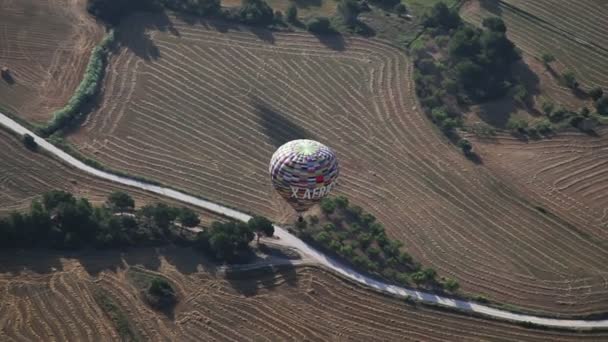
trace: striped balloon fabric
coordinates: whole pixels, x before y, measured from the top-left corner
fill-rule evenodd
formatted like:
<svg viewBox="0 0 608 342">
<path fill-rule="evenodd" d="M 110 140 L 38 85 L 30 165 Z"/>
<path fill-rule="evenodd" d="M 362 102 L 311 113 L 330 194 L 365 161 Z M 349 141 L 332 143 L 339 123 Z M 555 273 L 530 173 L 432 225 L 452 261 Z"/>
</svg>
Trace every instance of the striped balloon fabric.
<svg viewBox="0 0 608 342">
<path fill-rule="evenodd" d="M 317 141 L 302 139 L 291 141 L 281 146 L 272 156 L 269 170 L 273 186 L 281 196 L 287 200 L 296 211 L 302 212 L 307 210 L 329 193 L 335 185 L 339 172 L 338 161 L 333 150 Z"/>
</svg>

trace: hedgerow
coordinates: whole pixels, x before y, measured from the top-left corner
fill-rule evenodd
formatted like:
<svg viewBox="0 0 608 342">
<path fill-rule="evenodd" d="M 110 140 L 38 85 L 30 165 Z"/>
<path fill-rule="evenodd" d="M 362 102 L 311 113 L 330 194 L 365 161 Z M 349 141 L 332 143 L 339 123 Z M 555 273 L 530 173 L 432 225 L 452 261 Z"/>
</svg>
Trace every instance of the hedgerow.
<svg viewBox="0 0 608 342">
<path fill-rule="evenodd" d="M 98 46 L 93 49 L 92 53 L 83 78 L 80 84 L 66 106 L 54 113 L 51 121 L 46 126 L 39 128 L 39 133 L 44 136 L 48 136 L 58 131 L 66 128 L 81 118 L 83 114 L 82 112 L 83 106 L 91 101 L 97 92 L 104 75 L 105 67 L 110 49 L 115 40 L 116 34 L 112 28 Z"/>
</svg>

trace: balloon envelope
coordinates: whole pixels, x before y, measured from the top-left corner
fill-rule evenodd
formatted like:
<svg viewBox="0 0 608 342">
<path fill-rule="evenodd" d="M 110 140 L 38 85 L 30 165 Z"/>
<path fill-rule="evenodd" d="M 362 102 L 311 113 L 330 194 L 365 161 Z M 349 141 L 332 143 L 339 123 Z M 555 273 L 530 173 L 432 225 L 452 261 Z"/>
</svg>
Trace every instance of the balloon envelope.
<svg viewBox="0 0 608 342">
<path fill-rule="evenodd" d="M 316 141 L 304 139 L 291 141 L 281 146 L 272 156 L 269 170 L 273 186 L 280 195 L 287 200 L 294 209 L 299 212 L 305 211 L 330 193 L 336 182 L 339 172 L 339 166 L 334 151 L 328 147 Z"/>
</svg>

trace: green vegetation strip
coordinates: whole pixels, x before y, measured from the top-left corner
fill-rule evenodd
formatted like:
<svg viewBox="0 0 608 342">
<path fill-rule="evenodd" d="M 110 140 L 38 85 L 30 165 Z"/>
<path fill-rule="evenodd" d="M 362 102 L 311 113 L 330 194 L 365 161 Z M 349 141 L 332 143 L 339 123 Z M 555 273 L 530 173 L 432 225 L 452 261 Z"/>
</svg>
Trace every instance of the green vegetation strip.
<svg viewBox="0 0 608 342">
<path fill-rule="evenodd" d="M 101 289 L 96 289 L 93 294 L 94 298 L 97 303 L 112 321 L 116 327 L 118 332 L 121 337 L 121 340 L 126 341 L 140 341 L 135 330 L 131 325 L 126 314 L 124 313 L 107 292 Z"/>
<path fill-rule="evenodd" d="M 112 28 L 98 46 L 93 49 L 83 79 L 73 95 L 70 99 L 65 107 L 55 112 L 51 121 L 45 127 L 41 127 L 39 131 L 42 135 L 47 136 L 65 128 L 82 118 L 82 108 L 93 99 L 96 94 L 103 79 L 107 57 L 111 47 L 115 40 L 116 34 Z"/>
</svg>

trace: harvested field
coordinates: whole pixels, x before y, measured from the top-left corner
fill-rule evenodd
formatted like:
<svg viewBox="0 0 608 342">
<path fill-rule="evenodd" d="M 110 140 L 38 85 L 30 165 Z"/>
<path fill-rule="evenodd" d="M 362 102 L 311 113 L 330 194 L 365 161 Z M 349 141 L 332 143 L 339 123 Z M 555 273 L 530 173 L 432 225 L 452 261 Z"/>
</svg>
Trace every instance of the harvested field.
<svg viewBox="0 0 608 342">
<path fill-rule="evenodd" d="M 10 82 L 0 79 L 0 107 L 18 115 L 31 122 L 44 123 L 50 119 L 53 112 L 66 104 L 81 80 L 92 50 L 103 36 L 103 27 L 86 14 L 86 0 L 56 0 L 50 1 L 28 0 L 0 0 L 0 67 L 5 66 L 9 68 L 12 78 Z"/>
<path fill-rule="evenodd" d="M 170 201 L 157 195 L 140 190 L 127 187 L 94 177 L 72 168 L 41 152 L 32 152 L 25 148 L 21 140 L 0 126 L 0 216 L 15 210 L 23 210 L 29 207 L 31 202 L 45 192 L 56 189 L 69 191 L 78 197 L 84 197 L 96 204 L 102 204 L 111 192 L 119 190 L 127 192 L 133 196 L 138 206 L 161 201 L 173 205 L 181 205 L 176 201 Z M 198 208 L 193 208 L 202 214 L 203 225 L 208 224 L 213 220 L 220 218 L 215 214 L 202 211 Z"/>
<path fill-rule="evenodd" d="M 525 0 L 490 0 L 486 1 L 470 0 L 463 7 L 461 15 L 464 19 L 480 26 L 482 19 L 489 16 L 500 16 L 507 25 L 509 38 L 522 50 L 528 54 L 539 58 L 544 53 L 549 53 L 555 56 L 557 60 L 555 64 L 558 72 L 562 72 L 567 69 L 573 71 L 583 86 L 588 87 L 599 86 L 608 88 L 608 78 L 605 72 L 608 68 L 608 6 L 598 0 L 585 0 L 577 1 L 575 6 L 570 1 L 538 0 L 533 1 Z"/>
<path fill-rule="evenodd" d="M 85 341 L 118 340 L 120 336 L 114 324 L 97 302 L 99 292 L 114 304 L 113 312 L 119 314 L 127 329 L 142 340 L 204 341 L 217 340 L 243 341 L 312 340 L 318 341 L 347 340 L 367 341 L 372 340 L 402 341 L 407 340 L 441 341 L 454 340 L 533 341 L 544 339 L 555 341 L 579 341 L 607 339 L 607 333 L 581 334 L 528 329 L 514 325 L 464 316 L 410 304 L 363 289 L 321 269 L 310 267 L 299 267 L 295 269 L 280 269 L 273 273 L 257 272 L 226 278 L 201 263 L 199 258 L 187 249 L 172 248 L 159 250 L 139 249 L 126 252 L 92 252 L 69 256 L 37 252 L 22 253 L 17 263 L 13 255 L 0 254 L 0 287 L 4 295 L 0 311 L 0 339 L 5 340 L 40 340 L 43 336 L 65 341 Z M 173 313 L 168 315 L 152 310 L 137 295 L 137 288 L 128 280 L 127 271 L 134 266 L 146 268 L 148 273 L 161 275 L 169 280 L 177 290 L 179 301 Z"/>
<path fill-rule="evenodd" d="M 559 213 L 563 218 L 567 217 L 572 224 L 586 227 L 586 232 L 603 241 L 607 247 L 608 233 L 606 229 L 608 225 L 608 167 L 606 169 L 608 144 L 608 129 L 603 127 L 597 131 L 599 137 L 586 135 L 578 132 L 564 132 L 555 137 L 538 141 L 523 141 L 505 133 L 499 134 L 491 139 L 478 139 L 476 146 L 487 166 L 519 186 L 522 191 L 528 191 L 543 206 L 552 213 Z"/>
<path fill-rule="evenodd" d="M 70 139 L 81 152 L 117 169 L 149 178 L 223 204 L 266 215 L 282 222 L 293 223 L 294 216 L 281 199 L 273 194 L 267 174 L 267 164 L 275 148 L 289 140 L 303 137 L 316 139 L 335 148 L 342 164 L 340 192 L 376 216 L 391 236 L 404 242 L 408 251 L 424 264 L 435 267 L 440 274 L 458 279 L 466 293 L 481 293 L 496 300 L 547 313 L 585 314 L 605 312 L 608 307 L 608 289 L 606 282 L 608 250 L 591 236 L 596 229 L 579 223 L 574 230 L 570 222 L 540 214 L 526 197 L 493 175 L 482 165 L 474 165 L 443 137 L 419 110 L 413 87 L 411 64 L 403 52 L 380 41 L 346 37 L 322 40 L 305 33 L 271 33 L 212 22 L 190 25 L 177 20 L 143 15 L 131 18 L 120 39 L 125 47 L 112 57 L 100 107 Z"/>
</svg>

